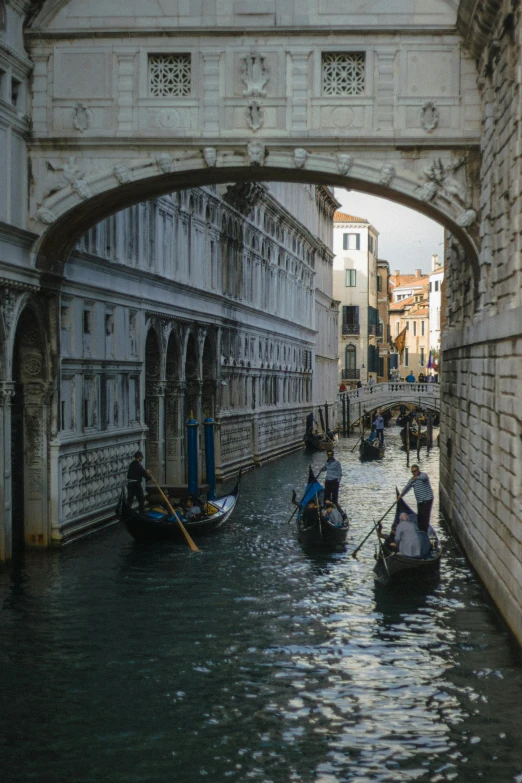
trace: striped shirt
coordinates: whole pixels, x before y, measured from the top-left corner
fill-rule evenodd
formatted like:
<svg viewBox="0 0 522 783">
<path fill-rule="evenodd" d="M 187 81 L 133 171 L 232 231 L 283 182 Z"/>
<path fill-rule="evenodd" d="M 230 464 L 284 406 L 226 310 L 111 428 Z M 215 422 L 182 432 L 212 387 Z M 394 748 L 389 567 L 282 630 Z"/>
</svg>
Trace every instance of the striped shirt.
<svg viewBox="0 0 522 783">
<path fill-rule="evenodd" d="M 433 500 L 433 493 L 428 476 L 425 472 L 420 472 L 416 477 L 412 477 L 401 492 L 402 497 L 413 487 L 415 497 L 418 503 Z"/>
<path fill-rule="evenodd" d="M 320 470 L 318 475 L 324 471 L 326 471 L 326 480 L 330 481 L 335 480 L 340 481 L 342 477 L 342 468 L 340 463 L 334 458 L 331 460 L 327 460 L 324 466 Z"/>
</svg>

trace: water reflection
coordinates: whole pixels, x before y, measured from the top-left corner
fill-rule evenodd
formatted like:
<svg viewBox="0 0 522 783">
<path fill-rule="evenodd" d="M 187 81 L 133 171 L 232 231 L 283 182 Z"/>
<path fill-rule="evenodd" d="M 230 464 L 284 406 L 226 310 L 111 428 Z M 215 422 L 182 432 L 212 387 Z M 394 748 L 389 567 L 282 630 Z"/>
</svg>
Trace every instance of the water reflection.
<svg viewBox="0 0 522 783">
<path fill-rule="evenodd" d="M 521 655 L 443 527 L 439 529 L 445 552 L 439 585 L 393 590 L 375 586 L 372 576 L 374 545 L 370 538 L 355 561 L 350 554 L 409 477 L 398 434 L 391 431 L 389 452 L 382 462 L 360 463 L 350 441 L 337 449 L 345 472 L 339 500 L 351 518 L 350 540 L 345 552 L 318 553 L 302 550 L 293 525 L 289 525 L 291 489 L 304 486 L 309 458 L 303 451 L 245 476 L 239 508 L 227 528 L 204 544 L 200 555 L 176 545 L 137 546 L 120 527 L 59 553 L 29 553 L 17 567 L 0 571 L 0 683 L 3 705 L 0 717 L 3 768 L 9 770 L 7 781 L 164 782 L 197 780 L 320 783 L 348 781 L 475 781 L 479 777 L 509 782 L 522 771 L 518 734 L 522 676 Z M 436 487 L 438 450 L 420 460 Z M 314 454 L 316 469 L 325 457 Z"/>
</svg>

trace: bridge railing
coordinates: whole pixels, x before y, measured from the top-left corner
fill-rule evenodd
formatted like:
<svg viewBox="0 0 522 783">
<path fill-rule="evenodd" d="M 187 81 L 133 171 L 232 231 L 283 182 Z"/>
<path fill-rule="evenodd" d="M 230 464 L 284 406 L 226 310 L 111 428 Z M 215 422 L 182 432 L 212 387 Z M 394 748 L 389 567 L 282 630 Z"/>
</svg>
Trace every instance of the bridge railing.
<svg viewBox="0 0 522 783">
<path fill-rule="evenodd" d="M 385 382 L 366 386 L 348 391 L 339 393 L 342 411 L 343 427 L 345 431 L 363 416 L 373 410 L 403 403 L 413 403 L 420 406 L 424 405 L 430 409 L 440 411 L 440 386 L 436 383 Z"/>
</svg>

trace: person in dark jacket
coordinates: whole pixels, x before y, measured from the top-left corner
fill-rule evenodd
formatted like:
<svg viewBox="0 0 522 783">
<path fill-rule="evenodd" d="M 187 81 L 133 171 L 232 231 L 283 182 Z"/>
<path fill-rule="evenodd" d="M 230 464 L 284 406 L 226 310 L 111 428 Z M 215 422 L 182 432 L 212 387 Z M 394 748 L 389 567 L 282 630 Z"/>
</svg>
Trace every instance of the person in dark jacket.
<svg viewBox="0 0 522 783">
<path fill-rule="evenodd" d="M 134 460 L 130 463 L 127 474 L 128 484 L 128 503 L 131 507 L 135 497 L 138 501 L 140 514 L 145 512 L 145 501 L 142 483 L 142 478 L 146 479 L 151 476 L 151 472 L 144 469 L 142 465 L 143 455 L 141 451 L 137 451 L 134 456 Z"/>
<path fill-rule="evenodd" d="M 311 499 L 303 511 L 301 518 L 301 522 L 304 527 L 312 526 L 319 523 L 320 517 L 320 513 L 316 501 L 313 499 Z"/>
</svg>

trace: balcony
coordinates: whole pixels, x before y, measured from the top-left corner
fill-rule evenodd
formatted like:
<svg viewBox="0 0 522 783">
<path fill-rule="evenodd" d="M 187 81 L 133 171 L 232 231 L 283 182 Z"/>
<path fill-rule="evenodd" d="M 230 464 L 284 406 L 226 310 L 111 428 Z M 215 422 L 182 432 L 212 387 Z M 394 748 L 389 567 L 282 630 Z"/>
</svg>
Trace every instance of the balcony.
<svg viewBox="0 0 522 783">
<path fill-rule="evenodd" d="M 369 336 L 375 336 L 381 338 L 383 337 L 383 325 L 381 324 L 369 324 L 368 328 L 368 332 Z"/>
<path fill-rule="evenodd" d="M 342 323 L 342 336 L 349 335 L 360 335 L 360 324 L 350 324 Z"/>
<path fill-rule="evenodd" d="M 360 380 L 360 369 L 348 369 L 344 368 L 342 371 L 342 380 Z"/>
</svg>

